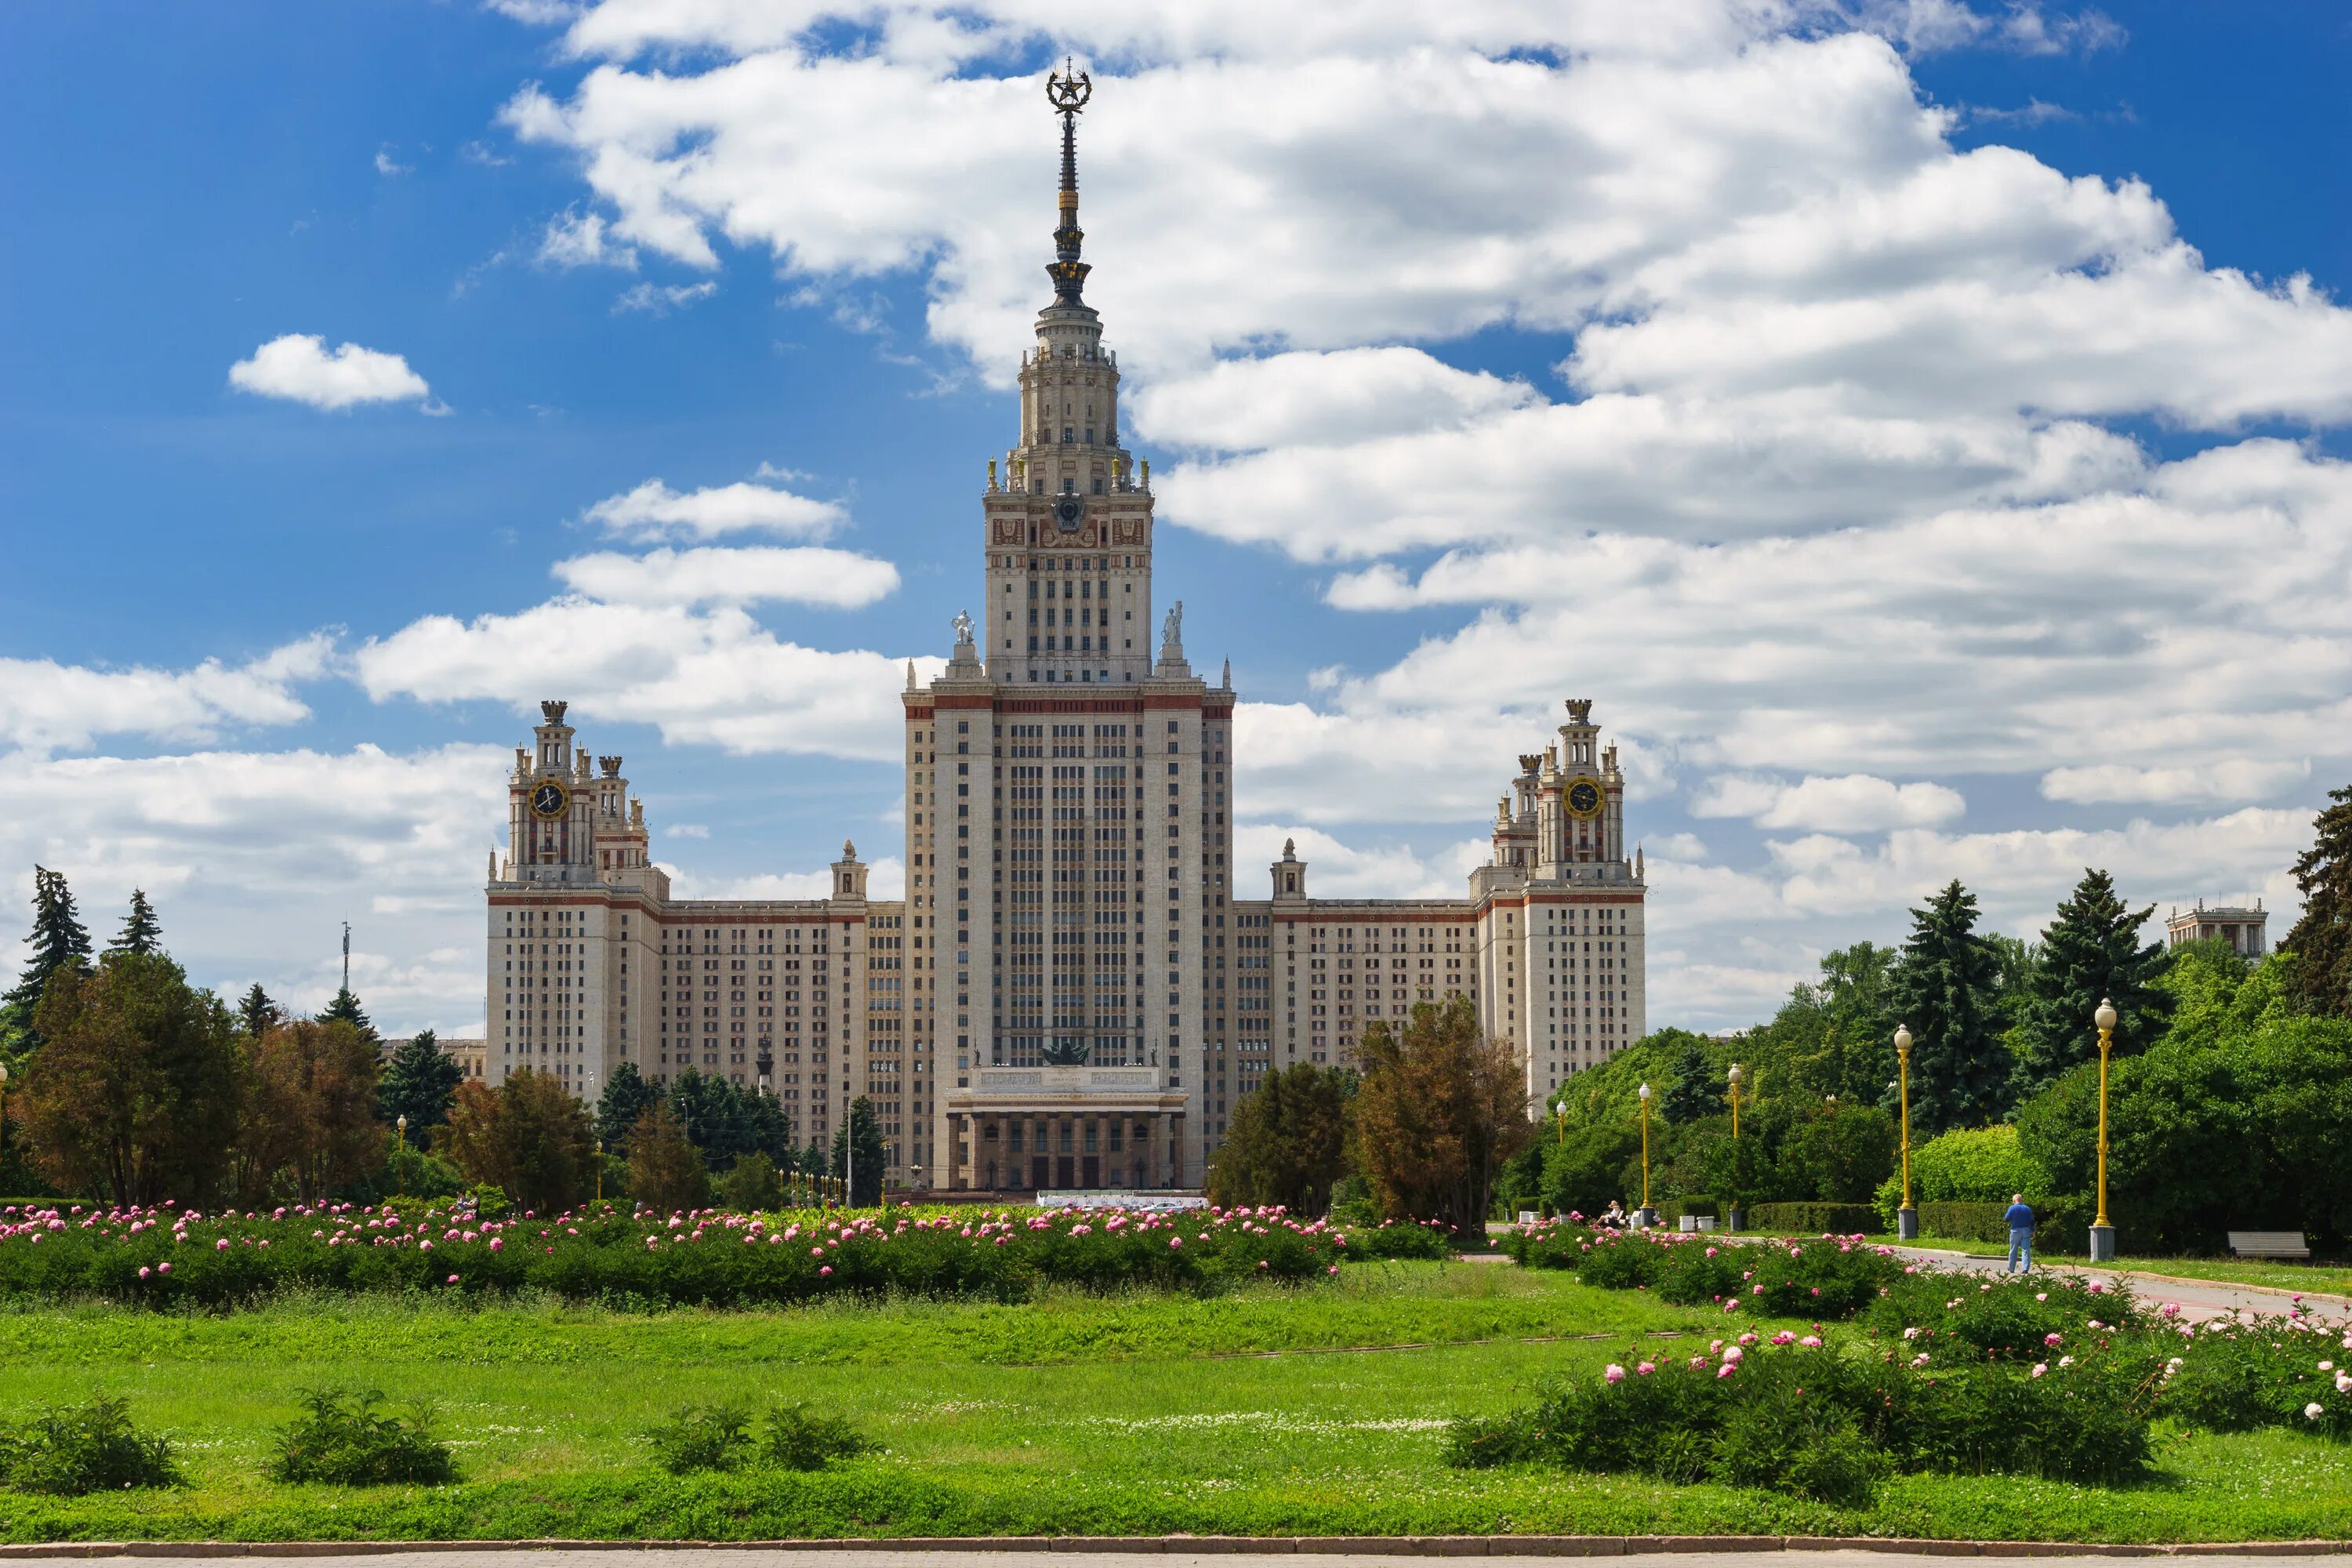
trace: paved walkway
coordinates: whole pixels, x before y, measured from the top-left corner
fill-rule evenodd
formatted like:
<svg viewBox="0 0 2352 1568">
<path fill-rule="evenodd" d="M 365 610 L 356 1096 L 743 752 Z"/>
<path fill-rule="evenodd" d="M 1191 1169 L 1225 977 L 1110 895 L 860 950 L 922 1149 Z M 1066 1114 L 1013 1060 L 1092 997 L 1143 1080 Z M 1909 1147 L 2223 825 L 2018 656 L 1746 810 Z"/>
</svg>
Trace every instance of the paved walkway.
<svg viewBox="0 0 2352 1568">
<path fill-rule="evenodd" d="M 452 1547 L 425 1552 L 362 1548 L 352 1560 L 375 1568 L 744 1568 L 761 1561 L 797 1568 L 1035 1568 L 1042 1561 L 1078 1568 L 1138 1568 L 1143 1563 L 1172 1568 L 1328 1568 L 1335 1557 L 1370 1568 L 1419 1568 L 1438 1558 L 1453 1568 L 1522 1568 L 1531 1556 L 1628 1556 L 1648 1568 L 1725 1568 L 1733 1563 L 1768 1568 L 1888 1568 L 1890 1557 L 2027 1555 L 2062 1568 L 2085 1568 L 2110 1562 L 2115 1552 L 2164 1554 L 2166 1547 L 2109 1549 L 2102 1555 L 2048 1552 L 2013 1544 L 1979 1548 L 1975 1542 L 1899 1542 L 1871 1551 L 1782 1546 L 1776 1538 L 1722 1542 L 1711 1550 L 1672 1549 L 1657 1539 L 1595 1540 L 1581 1538 L 1553 1542 L 1529 1539 L 1502 1555 L 1463 1552 L 1464 1540 L 1432 1542 L 1421 1552 L 1385 1552 L 1339 1541 L 1315 1552 L 1258 1551 L 1255 1542 L 1234 1542 L 1235 1551 L 1187 1551 L 1183 1540 L 1138 1541 L 1122 1552 L 1063 1541 L 1020 1551 L 996 1551 L 912 1542 L 886 1550 L 766 1545 L 638 1549 L 626 1543 L 582 1547 Z M 148 1548 L 137 1555 L 45 1556 L 10 1548 L 0 1560 L 59 1567 L 93 1562 L 167 1568 L 256 1568 L 313 1553 L 309 1548 L 258 1549 L 252 1556 L 216 1547 L 202 1555 L 169 1556 Z M 2352 1568 L 2352 1554 L 2305 1552 L 2274 1543 L 2250 1549 L 2278 1568 Z M 2200 1554 L 2231 1552 L 2221 1547 L 2192 1549 Z"/>
<path fill-rule="evenodd" d="M 2178 1303 L 2181 1316 L 2196 1321 L 2244 1310 L 2277 1314 L 2293 1306 L 2296 1291 L 2215 1281 L 2194 1281 L 2173 1279 L 2151 1279 L 2132 1275 L 2128 1269 L 2093 1268 L 2066 1265 L 2063 1270 L 2116 1282 L 2119 1287 L 2127 1279 L 2136 1296 L 2146 1301 Z M 1909 1259 L 1974 1274 L 2000 1274 L 2006 1270 L 2006 1259 L 1929 1247 L 1896 1247 L 1896 1254 Z M 2352 1314 L 2352 1302 L 2341 1296 L 2306 1291 L 2304 1301 L 2311 1310 L 2330 1317 Z"/>
</svg>

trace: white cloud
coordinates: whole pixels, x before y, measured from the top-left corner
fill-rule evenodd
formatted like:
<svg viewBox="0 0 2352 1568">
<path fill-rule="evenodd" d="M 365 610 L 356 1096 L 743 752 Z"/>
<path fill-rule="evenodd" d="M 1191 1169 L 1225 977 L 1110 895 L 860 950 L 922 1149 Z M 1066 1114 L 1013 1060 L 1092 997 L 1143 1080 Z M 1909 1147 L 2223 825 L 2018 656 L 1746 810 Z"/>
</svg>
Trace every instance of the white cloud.
<svg viewBox="0 0 2352 1568">
<path fill-rule="evenodd" d="M 324 410 L 341 410 L 365 403 L 422 401 L 430 396 L 427 383 L 409 367 L 404 357 L 347 342 L 330 352 L 320 335 L 286 334 L 260 345 L 250 358 L 235 363 L 228 373 L 231 385 L 245 392 L 303 403 Z"/>
<path fill-rule="evenodd" d="M 704 877 L 675 868 L 666 868 L 671 871 L 674 895 L 682 899 L 820 901 L 832 896 L 830 868 L 821 868 L 799 872 L 766 873 L 724 878 Z M 867 860 L 867 898 L 874 900 L 897 900 L 905 897 L 905 868 L 903 861 L 893 855 Z"/>
<path fill-rule="evenodd" d="M 680 823 L 666 826 L 663 830 L 664 836 L 698 839 L 708 839 L 710 836 L 708 826 Z"/>
<path fill-rule="evenodd" d="M 326 674 L 333 643 L 322 633 L 281 647 L 261 658 L 234 668 L 210 658 L 189 669 L 167 670 L 141 667 L 115 669 L 60 665 L 52 660 L 0 658 L 0 745 L 36 752 L 88 748 L 102 737 L 131 737 L 176 742 L 206 742 L 233 728 L 289 725 L 310 716 L 295 687 Z"/>
<path fill-rule="evenodd" d="M 394 156 L 392 148 L 387 145 L 379 149 L 373 158 L 373 165 L 379 174 L 387 177 L 397 177 L 413 172 L 413 166 L 399 163 Z"/>
<path fill-rule="evenodd" d="M 638 265 L 636 251 L 631 247 L 608 243 L 606 220 L 600 215 L 573 208 L 551 219 L 543 233 L 538 253 L 541 262 L 565 268 L 585 266 L 610 266 L 633 272 Z"/>
<path fill-rule="evenodd" d="M 1363 848 L 1310 826 L 1247 824 L 1235 826 L 1233 889 L 1236 898 L 1257 899 L 1268 896 L 1271 864 L 1280 859 L 1285 842 L 1294 842 L 1298 858 L 1308 864 L 1308 889 L 1316 898 L 1433 898 L 1457 900 L 1464 896 L 1470 869 L 1490 855 L 1490 846 L 1483 840 L 1465 840 L 1431 856 L 1395 843 Z"/>
<path fill-rule="evenodd" d="M 703 548 L 683 550 L 657 549 L 638 557 L 605 552 L 558 562 L 553 574 L 574 591 L 611 604 L 652 605 L 742 605 L 769 601 L 792 602 L 852 609 L 874 603 L 898 590 L 899 574 L 890 563 L 850 552 L 824 548 Z"/>
<path fill-rule="evenodd" d="M 1867 774 L 1856 773 L 1835 777 L 1810 775 L 1794 784 L 1775 779 L 1727 774 L 1709 779 L 1694 793 L 1689 810 L 1699 817 L 1743 816 L 1768 829 L 1804 828 L 1836 833 L 1870 833 L 1899 827 L 1938 826 L 1964 815 L 1965 800 L 1956 790 L 1926 781 L 1901 784 Z"/>
<path fill-rule="evenodd" d="M 894 761 L 902 752 L 904 659 L 865 651 L 828 652 L 782 640 L 737 607 L 698 613 L 675 605 L 611 605 L 565 598 L 510 615 L 485 615 L 469 622 L 446 616 L 426 616 L 385 637 L 371 639 L 352 655 L 356 679 L 373 700 L 407 697 L 428 702 L 492 700 L 522 713 L 541 698 L 566 697 L 582 716 L 656 725 L 670 743 L 715 745 L 739 754 L 782 752 Z M 945 668 L 942 658 L 915 660 L 921 679 Z"/>
<path fill-rule="evenodd" d="M 378 1022 L 396 1030 L 478 1021 L 482 1009 L 479 949 L 451 942 L 474 928 L 488 851 L 499 829 L 509 753 L 499 746 L 457 745 L 403 754 L 362 745 L 349 752 L 205 752 L 150 758 L 0 756 L 0 786 L 14 805 L 0 824 L 0 864 L 26 868 L 37 862 L 66 872 L 93 933 L 111 931 L 133 886 L 145 888 L 158 905 L 167 945 L 199 983 L 238 990 L 258 979 L 278 999 L 308 1012 L 325 1005 L 339 980 L 340 921 L 354 921 L 353 985 Z M 29 871 L 11 880 L 8 908 L 29 895 Z"/>
<path fill-rule="evenodd" d="M 846 510 L 839 503 L 816 500 L 767 485 L 741 481 L 680 493 L 656 478 L 589 507 L 584 516 L 612 534 L 642 541 L 714 538 L 739 531 L 765 531 L 812 539 L 824 539 L 848 521 Z"/>
<path fill-rule="evenodd" d="M 706 280 L 696 284 L 678 286 L 657 286 L 648 281 L 637 283 L 616 297 L 614 307 L 615 313 L 644 313 L 659 317 L 711 297 L 717 290 L 717 282 Z"/>
<path fill-rule="evenodd" d="M 2204 805 L 2270 799 L 2309 780 L 2312 769 L 2308 759 L 2265 761 L 2236 757 L 2216 757 L 2190 765 L 2142 767 L 2105 764 L 2055 769 L 2042 776 L 2042 794 L 2051 800 L 2081 803 L 2179 804 Z"/>
<path fill-rule="evenodd" d="M 1329 446 L 1457 426 L 1472 418 L 1542 401 L 1528 386 L 1490 374 L 1455 370 L 1417 348 L 1386 347 L 1279 354 L 1265 358 L 1222 361 L 1193 375 L 1147 383 L 1131 405 L 1138 428 L 1151 439 L 1166 444 L 1240 451 L 1294 446 Z"/>
</svg>

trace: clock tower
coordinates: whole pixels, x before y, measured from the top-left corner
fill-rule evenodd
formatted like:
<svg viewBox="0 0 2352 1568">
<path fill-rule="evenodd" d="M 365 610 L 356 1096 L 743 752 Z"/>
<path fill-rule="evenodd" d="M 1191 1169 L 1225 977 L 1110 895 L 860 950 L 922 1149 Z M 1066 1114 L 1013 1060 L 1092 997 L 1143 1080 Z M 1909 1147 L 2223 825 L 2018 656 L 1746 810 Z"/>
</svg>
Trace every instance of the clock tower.
<svg viewBox="0 0 2352 1568">
<path fill-rule="evenodd" d="M 596 829 L 597 781 L 591 777 L 588 754 L 574 748 L 574 730 L 564 721 L 568 704 L 562 701 L 541 702 L 542 722 L 535 728 L 532 748 L 518 747 L 509 783 L 509 844 L 508 862 L 517 880 L 545 884 L 592 883 L 598 879 Z"/>
</svg>

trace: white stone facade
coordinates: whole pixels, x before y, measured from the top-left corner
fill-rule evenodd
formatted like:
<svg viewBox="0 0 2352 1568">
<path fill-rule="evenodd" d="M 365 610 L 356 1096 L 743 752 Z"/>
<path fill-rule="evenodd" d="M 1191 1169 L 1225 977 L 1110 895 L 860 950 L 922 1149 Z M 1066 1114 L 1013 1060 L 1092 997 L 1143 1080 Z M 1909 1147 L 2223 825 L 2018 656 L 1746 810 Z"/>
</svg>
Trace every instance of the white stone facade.
<svg viewBox="0 0 2352 1568">
<path fill-rule="evenodd" d="M 1181 605 L 1152 622 L 1153 505 L 1148 472 L 1118 445 L 1118 366 L 1079 289 L 1075 174 L 1066 135 L 1055 290 L 1021 368 L 1021 434 L 982 496 L 982 611 L 960 617 L 948 671 L 904 691 L 907 889 L 901 902 L 868 902 L 864 866 L 846 845 L 824 900 L 725 902 L 673 900 L 615 756 L 593 773 L 555 701 L 510 775 L 509 847 L 488 885 L 488 1080 L 530 1065 L 593 1096 L 623 1060 L 658 1080 L 691 1067 L 754 1086 L 764 1072 L 803 1138 L 825 1139 L 852 1098 L 871 1097 L 891 1145 L 891 1185 L 939 1190 L 1160 1189 L 1196 1186 L 1237 1100 L 1272 1068 L 1349 1060 L 1363 1027 L 1459 992 L 1475 997 L 1489 1031 L 1517 1045 L 1534 1100 L 1643 1033 L 1643 881 L 1639 852 L 1626 856 L 1622 773 L 1580 700 L 1547 751 L 1526 757 L 1497 814 L 1492 863 L 1475 870 L 1465 900 L 1317 900 L 1287 846 L 1266 899 L 1242 900 L 1232 858 L 1234 690 L 1194 674 L 1181 642 Z"/>
</svg>

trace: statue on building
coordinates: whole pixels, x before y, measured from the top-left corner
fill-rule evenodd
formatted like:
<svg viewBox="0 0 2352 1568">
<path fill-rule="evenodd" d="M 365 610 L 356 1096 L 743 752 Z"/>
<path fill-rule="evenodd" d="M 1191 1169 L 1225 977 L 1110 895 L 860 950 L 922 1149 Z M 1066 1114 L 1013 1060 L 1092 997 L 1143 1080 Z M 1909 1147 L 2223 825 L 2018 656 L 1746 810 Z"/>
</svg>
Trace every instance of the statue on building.
<svg viewBox="0 0 2352 1568">
<path fill-rule="evenodd" d="M 953 619 L 952 623 L 956 637 L 956 644 L 959 648 L 970 646 L 973 643 L 974 622 L 967 611 L 960 610 Z"/>
<path fill-rule="evenodd" d="M 1181 646 L 1181 637 L 1183 605 L 1181 599 L 1175 601 L 1165 616 L 1162 637 L 1163 644 L 1170 646 Z"/>
</svg>

